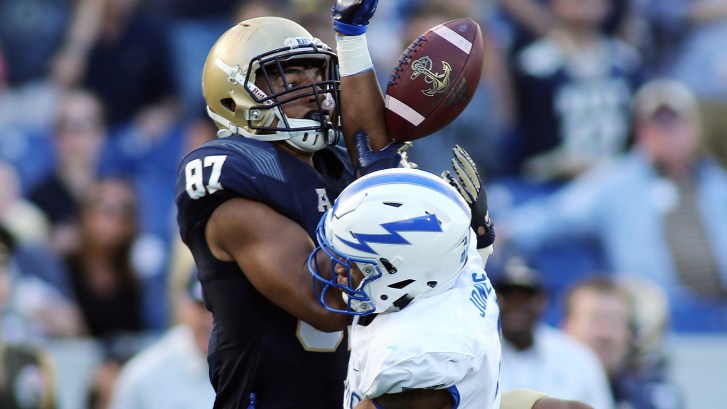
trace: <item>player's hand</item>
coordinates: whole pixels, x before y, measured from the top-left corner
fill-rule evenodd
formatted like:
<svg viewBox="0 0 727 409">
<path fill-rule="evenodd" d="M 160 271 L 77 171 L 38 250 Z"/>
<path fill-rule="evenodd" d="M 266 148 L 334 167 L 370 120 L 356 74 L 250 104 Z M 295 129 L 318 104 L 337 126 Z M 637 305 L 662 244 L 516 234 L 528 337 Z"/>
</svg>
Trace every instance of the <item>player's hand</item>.
<svg viewBox="0 0 727 409">
<path fill-rule="evenodd" d="M 331 10 L 334 28 L 339 34 L 353 36 L 365 33 L 370 20 L 373 16 L 377 6 L 378 0 L 337 0 Z"/>
<path fill-rule="evenodd" d="M 391 168 L 403 167 L 403 158 L 400 149 L 406 144 L 394 140 L 381 150 L 377 151 L 372 150 L 367 135 L 364 131 L 360 130 L 355 133 L 355 142 L 358 155 L 358 170 L 362 176 L 379 170 Z"/>
<path fill-rule="evenodd" d="M 489 215 L 488 209 L 487 194 L 482 184 L 481 178 L 474 162 L 466 151 L 457 144 L 453 149 L 454 156 L 451 161 L 454 172 L 456 177 L 448 170 L 443 171 L 441 177 L 456 189 L 465 199 L 470 206 L 472 213 L 471 226 L 477 234 L 477 248 L 482 249 L 488 247 L 494 243 L 495 237 L 495 231 Z"/>
</svg>

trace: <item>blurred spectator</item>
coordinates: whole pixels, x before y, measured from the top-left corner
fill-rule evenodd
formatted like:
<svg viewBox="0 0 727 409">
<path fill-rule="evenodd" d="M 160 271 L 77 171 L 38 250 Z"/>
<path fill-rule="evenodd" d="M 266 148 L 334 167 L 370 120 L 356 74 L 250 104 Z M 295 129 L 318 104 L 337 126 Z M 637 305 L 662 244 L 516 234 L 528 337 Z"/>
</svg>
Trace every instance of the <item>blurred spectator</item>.
<svg viewBox="0 0 727 409">
<path fill-rule="evenodd" d="M 34 205 L 21 196 L 19 182 L 13 168 L 7 164 L 0 162 L 0 206 L 0 224 L 12 234 L 17 244 L 9 270 L 12 277 L 10 297 L 6 306 L 6 315 L 1 332 L 5 332 L 5 336 L 17 339 L 76 336 L 83 332 L 78 313 L 68 298 L 69 292 L 63 277 L 62 267 L 47 246 L 49 234 L 49 225 L 43 213 Z"/>
<path fill-rule="evenodd" d="M 65 44 L 58 56 L 54 71 L 54 79 L 65 87 L 81 85 L 97 94 L 103 102 L 109 125 L 113 128 L 127 123 L 138 117 L 158 117 L 155 121 L 162 121 L 175 110 L 173 99 L 177 95 L 173 74 L 173 63 L 165 20 L 141 6 L 140 0 L 79 0 L 76 5 L 76 13 Z M 144 118 L 148 123 L 152 118 Z"/>
<path fill-rule="evenodd" d="M 205 141 L 215 137 L 218 128 L 206 117 L 195 116 L 186 122 L 169 121 L 161 126 L 133 126 L 123 129 L 117 137 L 109 140 L 102 153 L 99 173 L 102 178 L 124 178 L 131 182 L 135 190 L 138 207 L 138 236 L 134 254 L 139 274 L 144 286 L 147 290 L 144 295 L 144 317 L 154 330 L 167 327 L 169 318 L 167 304 L 157 301 L 165 295 L 170 251 L 174 239 L 178 238 L 174 200 L 177 168 L 182 157 L 192 149 Z"/>
<path fill-rule="evenodd" d="M 519 129 L 517 137 L 512 143 L 513 157 L 524 176 L 542 181 L 568 180 L 601 161 L 611 159 L 626 148 L 629 130 L 629 105 L 632 92 L 640 80 L 640 58 L 635 49 L 611 36 L 605 35 L 600 28 L 608 12 L 610 2 L 606 0 L 550 0 L 549 5 L 555 24 L 547 36 L 534 42 L 515 55 L 513 70 L 517 110 L 516 119 Z"/>
<path fill-rule="evenodd" d="M 99 348 L 100 355 L 97 362 L 90 368 L 91 374 L 85 393 L 85 403 L 82 409 L 109 409 L 113 398 L 114 389 L 122 368 L 131 358 L 152 344 L 157 339 L 155 334 L 128 333 L 110 338 L 106 338 L 96 343 Z"/>
<path fill-rule="evenodd" d="M 4 409 L 55 409 L 54 384 L 50 367 L 45 352 L 27 343 L 10 342 L 6 337 L 5 328 L 0 328 L 0 406 Z M 12 285 L 7 268 L 15 246 L 13 236 L 0 225 L 0 316 L 4 316 L 7 312 L 5 308 L 11 296 Z"/>
<path fill-rule="evenodd" d="M 174 70 L 168 74 L 172 75 L 178 90 L 183 113 L 186 117 L 195 114 L 200 106 L 205 106 L 200 85 L 204 63 L 208 52 L 218 37 L 239 19 L 233 18 L 237 4 L 256 3 L 252 1 L 230 0 L 213 0 L 201 2 L 197 0 L 153 0 L 148 2 L 170 19 L 170 44 Z"/>
<path fill-rule="evenodd" d="M 101 180 L 89 191 L 81 206 L 80 221 L 80 245 L 66 258 L 72 286 L 75 296 L 91 335 L 97 338 L 113 337 L 129 332 L 140 332 L 145 328 L 142 314 L 142 289 L 132 261 L 132 247 L 137 236 L 137 212 L 135 195 L 131 186 L 123 180 L 109 180 Z"/>
<path fill-rule="evenodd" d="M 694 91 L 701 105 L 703 115 L 705 139 L 709 147 L 722 161 L 723 166 L 727 167 L 727 86 L 727 51 L 724 46 L 724 42 L 727 37 L 727 1 L 695 0 L 683 0 L 674 2 L 683 4 L 686 15 L 678 27 L 683 29 L 683 41 L 680 46 L 670 72 L 673 77 L 683 82 Z"/>
<path fill-rule="evenodd" d="M 105 125 L 102 106 L 95 96 L 83 90 L 75 90 L 67 93 L 62 99 L 52 138 L 55 154 L 55 165 L 51 172 L 32 189 L 28 196 L 47 216 L 52 226 L 51 237 L 51 247 L 60 255 L 66 254 L 77 246 L 79 241 L 78 222 L 79 202 L 96 180 L 100 151 L 105 139 Z"/>
<path fill-rule="evenodd" d="M 28 186 L 33 184 L 48 171 L 48 164 L 51 152 L 44 134 L 55 116 L 54 113 L 57 106 L 57 94 L 52 87 L 36 86 L 28 86 L 21 89 L 14 88 L 9 85 L 6 58 L 3 53 L 1 41 L 0 42 L 0 161 L 8 162 L 14 166 L 22 181 L 22 192 L 28 192 Z"/>
<path fill-rule="evenodd" d="M 497 293 L 500 309 L 502 332 L 502 361 L 500 383 L 502 390 L 521 388 L 534 389 L 564 399 L 580 400 L 600 409 L 614 408 L 605 373 L 597 358 L 590 349 L 558 329 L 548 326 L 540 321 L 549 301 L 539 273 L 528 266 L 520 258 L 513 258 L 506 261 L 501 271 L 495 270 L 491 274 L 493 285 Z"/>
<path fill-rule="evenodd" d="M 656 79 L 644 85 L 636 95 L 633 106 L 636 145 L 627 155 L 582 176 L 554 195 L 523 205 L 498 218 L 498 238 L 510 240 L 521 249 L 531 253 L 564 240 L 595 239 L 602 250 L 609 271 L 623 272 L 652 281 L 665 290 L 669 298 L 673 328 L 678 331 L 727 330 L 727 254 L 721 247 L 727 240 L 727 213 L 724 206 L 727 201 L 727 172 L 713 160 L 699 151 L 701 134 L 698 109 L 693 94 L 682 84 L 668 79 Z"/>
<path fill-rule="evenodd" d="M 80 312 L 73 302 L 55 287 L 46 281 L 30 273 L 26 273 L 19 268 L 19 263 L 13 262 L 8 269 L 10 295 L 6 301 L 4 314 L 0 320 L 0 331 L 6 339 L 16 341 L 29 341 L 40 342 L 57 338 L 72 338 L 85 335 L 85 327 Z"/>
<path fill-rule="evenodd" d="M 45 243 L 48 241 L 50 228 L 48 220 L 38 208 L 22 196 L 20 181 L 14 167 L 7 163 L 0 161 L 0 196 L 0 223 L 3 223 L 21 243 Z"/>
<path fill-rule="evenodd" d="M 727 126 L 727 53 L 724 46 L 724 41 L 727 36 L 727 2 L 723 0 L 673 0 L 666 2 L 651 0 L 639 0 L 637 4 L 652 33 L 651 53 L 653 70 L 663 75 L 669 75 L 685 83 L 696 95 L 700 102 L 703 115 L 705 140 L 723 162 L 723 166 L 727 166 L 726 132 Z"/>
<path fill-rule="evenodd" d="M 30 132 L 39 133 L 45 131 L 54 119 L 59 95 L 58 89 L 47 81 L 45 82 L 39 81 L 22 86 L 12 86 L 8 83 L 9 79 L 6 62 L 9 57 L 5 55 L 0 40 L 0 123 L 4 137 L 13 132 Z"/>
<path fill-rule="evenodd" d="M 14 88 L 18 88 L 36 81 L 43 81 L 49 73 L 53 56 L 60 46 L 65 32 L 69 23 L 71 11 L 71 0 L 0 0 L 0 46 L 7 58 L 8 83 Z"/>
<path fill-rule="evenodd" d="M 723 43 L 727 35 L 727 3 L 721 0 L 673 0 L 666 3 L 657 3 L 665 6 L 656 8 L 657 2 L 653 0 L 640 0 L 641 11 L 663 38 L 662 46 L 673 49 L 672 59 L 664 60 L 662 74 L 670 74 L 690 87 L 700 99 L 727 104 L 727 74 L 724 67 L 727 62 L 727 51 L 724 50 Z"/>
<path fill-rule="evenodd" d="M 187 294 L 179 294 L 176 303 L 181 319 L 180 323 L 167 331 L 159 341 L 142 351 L 128 362 L 122 369 L 114 389 L 113 399 L 109 409 L 175 409 L 179 408 L 198 409 L 207 409 L 213 406 L 215 395 L 208 376 L 208 367 L 206 359 L 209 336 L 212 328 L 212 315 L 205 308 L 200 285 L 194 273 L 189 281 Z"/>
<path fill-rule="evenodd" d="M 550 0 L 496 0 L 496 10 L 506 25 L 506 34 L 509 49 L 514 55 L 532 42 L 548 34 L 555 24 L 554 17 L 549 7 Z M 634 0 L 609 0 L 608 15 L 604 18 L 600 27 L 603 32 L 610 36 L 623 36 L 627 38 L 633 21 L 632 4 Z"/>
<path fill-rule="evenodd" d="M 582 281 L 573 286 L 566 296 L 562 327 L 567 333 L 589 346 L 596 353 L 607 373 L 614 400 L 619 408 L 648 409 L 675 409 L 683 407 L 677 387 L 669 382 L 657 367 L 648 367 L 638 361 L 639 355 L 636 342 L 636 335 L 640 329 L 632 306 L 630 294 L 617 283 L 604 276 L 598 276 Z"/>
</svg>

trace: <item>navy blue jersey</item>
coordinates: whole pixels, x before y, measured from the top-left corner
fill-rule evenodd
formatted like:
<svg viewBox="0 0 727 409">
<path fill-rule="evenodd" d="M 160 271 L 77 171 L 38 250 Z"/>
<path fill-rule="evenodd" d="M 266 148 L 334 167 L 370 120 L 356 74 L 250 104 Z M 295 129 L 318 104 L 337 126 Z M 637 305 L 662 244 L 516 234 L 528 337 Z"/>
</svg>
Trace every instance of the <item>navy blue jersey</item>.
<svg viewBox="0 0 727 409">
<path fill-rule="evenodd" d="M 623 43 L 608 39 L 602 41 L 600 54 L 585 54 L 580 60 L 600 68 L 592 73 L 586 74 L 571 66 L 559 44 L 547 37 L 533 43 L 517 54 L 514 67 L 514 83 L 518 108 L 521 144 L 518 161 L 523 161 L 556 148 L 593 161 L 614 156 L 624 150 L 628 146 L 630 101 L 632 94 L 641 82 L 642 74 L 639 57 L 635 50 Z"/>
<path fill-rule="evenodd" d="M 301 225 L 315 242 L 314 232 L 320 218 L 336 197 L 353 179 L 353 169 L 344 149 L 330 146 L 314 155 L 315 169 L 270 143 L 235 136 L 207 142 L 188 155 L 181 163 L 177 180 L 176 199 L 181 237 L 193 253 L 197 265 L 207 308 L 215 315 L 209 350 L 210 377 L 217 394 L 215 408 L 245 408 L 251 391 L 256 394 L 257 408 L 340 408 L 343 397 L 343 385 L 348 357 L 348 342 L 345 331 L 328 334 L 319 331 L 285 312 L 268 300 L 255 289 L 235 262 L 223 262 L 213 257 L 205 239 L 205 227 L 212 212 L 227 199 L 242 197 L 263 203 Z"/>
</svg>

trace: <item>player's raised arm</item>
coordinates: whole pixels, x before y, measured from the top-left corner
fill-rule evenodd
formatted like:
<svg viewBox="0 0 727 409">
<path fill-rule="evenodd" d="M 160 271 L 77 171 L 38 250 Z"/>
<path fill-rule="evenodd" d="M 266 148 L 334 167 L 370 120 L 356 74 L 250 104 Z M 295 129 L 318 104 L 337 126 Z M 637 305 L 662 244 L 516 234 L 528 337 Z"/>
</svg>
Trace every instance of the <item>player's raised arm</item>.
<svg viewBox="0 0 727 409">
<path fill-rule="evenodd" d="M 340 66 L 341 84 L 341 105 L 346 108 L 342 110 L 342 125 L 347 148 L 355 161 L 358 154 L 355 148 L 354 134 L 361 129 L 368 135 L 371 147 L 375 151 L 381 150 L 391 142 L 386 130 L 384 97 L 378 82 L 373 64 L 369 52 L 366 37 L 367 26 L 376 9 L 378 0 L 337 0 L 332 8 L 333 25 L 336 32 L 337 52 Z"/>
<path fill-rule="evenodd" d="M 236 198 L 227 201 L 218 207 L 211 217 L 206 230 L 212 254 L 220 260 L 236 262 L 243 270 L 248 279 L 263 296 L 292 315 L 299 318 L 322 331 L 329 332 L 344 329 L 348 323 L 347 319 L 322 308 L 310 288 L 311 282 L 306 261 L 314 246 L 304 229 L 265 204 L 242 198 Z M 326 301 L 341 306 L 342 302 L 341 297 L 330 294 Z M 327 263 L 319 263 L 325 267 Z"/>
</svg>

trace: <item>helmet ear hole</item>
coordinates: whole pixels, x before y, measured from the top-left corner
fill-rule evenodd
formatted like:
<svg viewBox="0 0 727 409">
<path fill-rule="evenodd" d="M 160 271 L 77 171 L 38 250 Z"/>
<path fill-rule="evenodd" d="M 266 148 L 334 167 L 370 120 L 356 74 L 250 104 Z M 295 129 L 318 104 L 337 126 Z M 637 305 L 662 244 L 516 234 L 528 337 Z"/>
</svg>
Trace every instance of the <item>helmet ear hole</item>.
<svg viewBox="0 0 727 409">
<path fill-rule="evenodd" d="M 236 104 L 232 98 L 225 98 L 220 101 L 221 105 L 232 113 L 234 113 L 236 109 Z"/>
<path fill-rule="evenodd" d="M 389 273 L 392 274 L 396 273 L 398 271 L 388 259 L 384 258 L 380 258 L 379 260 L 384 266 Z"/>
<path fill-rule="evenodd" d="M 389 288 L 400 289 L 402 289 L 414 282 L 416 281 L 412 279 L 407 279 L 388 285 Z"/>
</svg>

